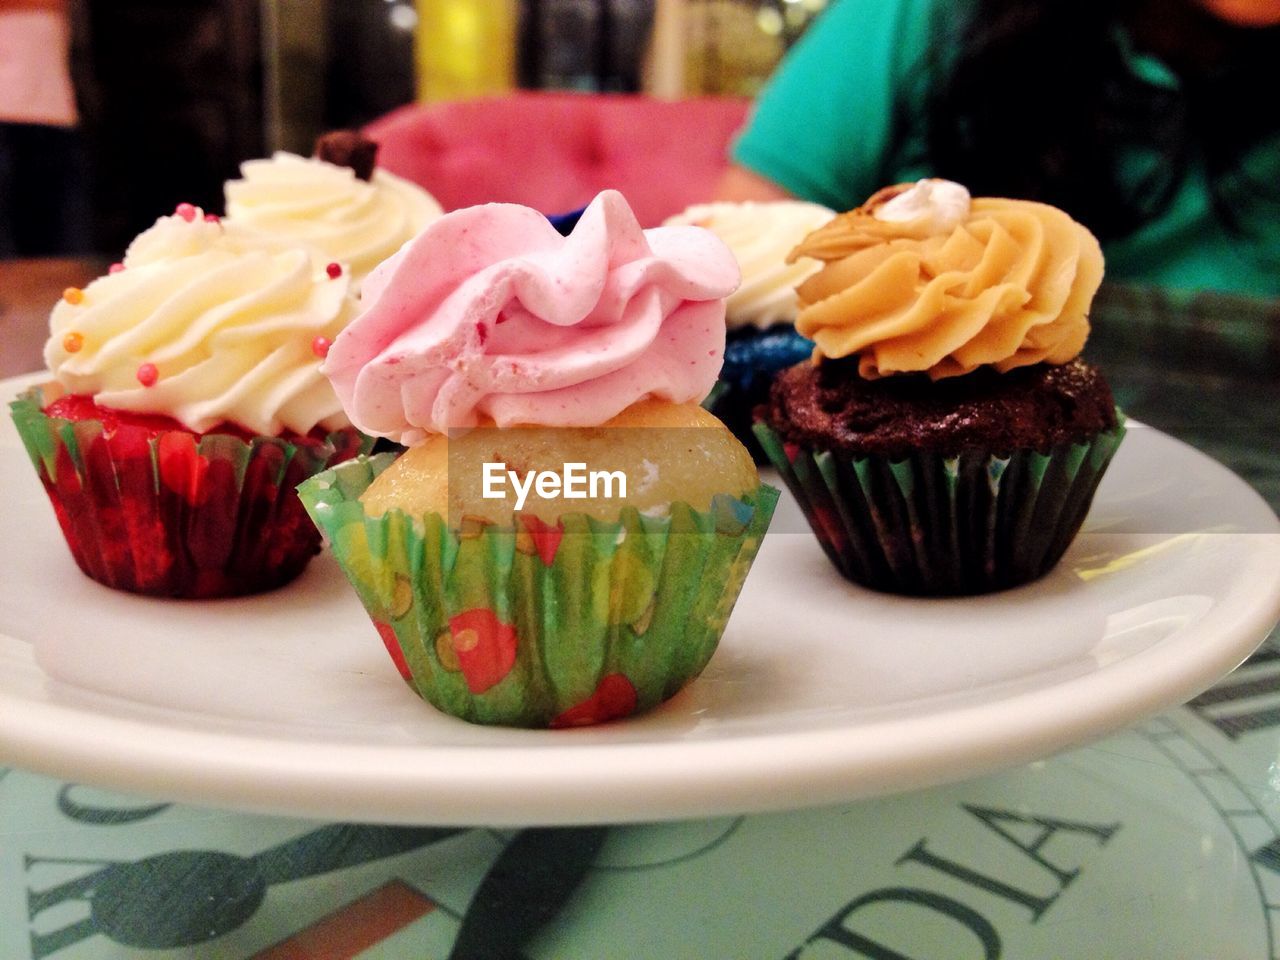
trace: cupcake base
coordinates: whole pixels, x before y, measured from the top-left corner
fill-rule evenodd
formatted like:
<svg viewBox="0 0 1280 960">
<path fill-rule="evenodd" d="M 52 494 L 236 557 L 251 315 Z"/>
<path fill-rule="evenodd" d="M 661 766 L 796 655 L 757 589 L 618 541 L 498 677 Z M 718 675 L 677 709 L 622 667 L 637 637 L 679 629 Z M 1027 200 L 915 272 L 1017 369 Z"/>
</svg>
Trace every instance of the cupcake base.
<svg viewBox="0 0 1280 960">
<path fill-rule="evenodd" d="M 597 723 L 644 711 L 672 696 L 701 671 L 714 652 L 769 522 L 779 493 L 766 485 L 741 499 L 721 495 L 706 513 L 675 503 L 667 517 L 655 518 L 624 508 L 618 522 L 606 523 L 570 513 L 553 526 L 528 515 L 518 516 L 516 530 L 464 519 L 461 530 L 451 530 L 438 514 L 414 519 L 395 509 L 375 518 L 366 515 L 358 497 L 393 458 L 382 454 L 344 464 L 304 483 L 298 492 L 366 608 L 401 675 L 417 694 L 445 713 L 476 723 L 526 727 L 565 727 Z"/>
<path fill-rule="evenodd" d="M 73 558 L 86 575 L 111 588 L 158 597 L 206 599 L 264 592 L 293 580 L 320 548 L 320 539 L 293 490 L 298 483 L 316 472 L 362 452 L 368 440 L 352 428 L 332 433 L 322 439 L 298 438 L 297 442 L 261 437 L 246 440 L 226 434 L 197 435 L 183 430 L 157 431 L 122 423 L 106 429 L 100 420 L 71 420 L 45 414 L 45 393 L 37 387 L 10 404 L 13 420 L 50 500 Z"/>
<path fill-rule="evenodd" d="M 779 324 L 764 330 L 749 328 L 730 331 L 727 337 L 724 362 L 719 379 L 702 405 L 725 424 L 748 451 L 757 464 L 766 462 L 767 458 L 752 430 L 753 411 L 756 406 L 767 401 L 770 389 L 778 373 L 810 357 L 813 349 L 813 342 L 798 334 L 790 324 Z"/>
<path fill-rule="evenodd" d="M 910 595 L 973 595 L 1010 588 L 1040 578 L 1058 562 L 1083 523 L 1097 487 L 1124 434 L 1124 417 L 1116 410 L 1116 427 L 1076 443 L 1062 443 L 1045 450 L 1023 449 L 1000 455 L 971 449 L 949 457 L 923 451 L 894 458 L 881 455 L 850 456 L 788 443 L 765 422 L 754 427 L 761 445 L 799 503 L 823 550 L 846 578 L 875 590 Z"/>
</svg>

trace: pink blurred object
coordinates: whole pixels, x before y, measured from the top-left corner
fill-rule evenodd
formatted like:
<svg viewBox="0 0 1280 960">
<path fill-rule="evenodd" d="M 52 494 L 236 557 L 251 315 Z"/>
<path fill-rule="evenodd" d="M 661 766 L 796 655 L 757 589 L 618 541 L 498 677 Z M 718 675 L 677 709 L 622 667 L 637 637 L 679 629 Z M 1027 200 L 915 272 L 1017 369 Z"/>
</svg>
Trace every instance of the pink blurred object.
<svg viewBox="0 0 1280 960">
<path fill-rule="evenodd" d="M 609 187 L 622 191 L 643 226 L 653 226 L 692 203 L 708 201 L 727 162 L 728 143 L 746 119 L 749 100 L 713 97 L 668 101 L 630 95 L 519 92 L 509 96 L 403 107 L 373 122 L 365 132 L 380 143 L 378 164 L 429 189 L 447 210 L 490 201 L 518 202 L 551 214 L 582 208 L 600 191 Z"/>
<path fill-rule="evenodd" d="M 69 33 L 65 4 L 62 0 L 28 0 L 28 2 L 0 2 L 0 121 L 57 126 L 73 126 L 78 121 L 69 68 Z"/>
</svg>

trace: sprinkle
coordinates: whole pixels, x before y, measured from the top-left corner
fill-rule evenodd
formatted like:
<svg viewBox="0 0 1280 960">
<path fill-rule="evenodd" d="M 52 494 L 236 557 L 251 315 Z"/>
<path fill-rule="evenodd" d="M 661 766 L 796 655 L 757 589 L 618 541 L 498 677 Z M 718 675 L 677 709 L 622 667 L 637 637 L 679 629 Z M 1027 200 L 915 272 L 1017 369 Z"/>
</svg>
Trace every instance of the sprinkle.
<svg viewBox="0 0 1280 960">
<path fill-rule="evenodd" d="M 155 365 L 148 362 L 140 365 L 137 370 L 136 375 L 137 379 L 142 386 L 148 388 L 154 385 L 158 379 L 158 371 Z"/>
<path fill-rule="evenodd" d="M 109 274 L 115 274 L 121 272 L 125 269 L 125 265 L 121 262 L 117 262 L 112 264 L 111 264 L 108 270 Z"/>
<path fill-rule="evenodd" d="M 77 305 L 83 302 L 84 298 L 84 293 L 81 289 L 74 287 L 68 287 L 63 292 L 62 297 L 65 302 L 72 305 Z"/>
<path fill-rule="evenodd" d="M 189 203 L 184 202 L 177 205 L 175 209 L 175 215 L 188 222 L 194 221 L 197 212 L 195 206 Z"/>
<path fill-rule="evenodd" d="M 336 279 L 342 275 L 342 266 L 336 262 L 331 262 L 326 267 L 326 274 L 332 279 Z"/>
<path fill-rule="evenodd" d="M 316 336 L 313 340 L 311 346 L 312 352 L 319 358 L 324 359 L 327 355 L 331 345 L 331 341 L 327 337 L 321 336 Z"/>
<path fill-rule="evenodd" d="M 220 223 L 220 218 L 217 214 L 209 213 L 204 216 L 204 221 L 212 223 Z"/>
<path fill-rule="evenodd" d="M 64 337 L 62 341 L 63 349 L 68 353 L 75 353 L 80 351 L 83 346 L 83 336 L 78 332 L 69 332 Z"/>
</svg>

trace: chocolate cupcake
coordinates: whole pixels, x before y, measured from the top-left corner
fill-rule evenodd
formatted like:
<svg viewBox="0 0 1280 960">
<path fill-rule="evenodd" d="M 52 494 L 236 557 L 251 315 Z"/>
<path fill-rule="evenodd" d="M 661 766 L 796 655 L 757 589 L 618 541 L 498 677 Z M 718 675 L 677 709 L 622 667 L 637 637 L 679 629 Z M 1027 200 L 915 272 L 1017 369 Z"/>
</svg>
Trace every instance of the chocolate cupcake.
<svg viewBox="0 0 1280 960">
<path fill-rule="evenodd" d="M 791 488 L 829 557 L 847 578 L 879 590 L 920 595 L 974 594 L 1006 588 L 1036 579 L 1056 564 L 1082 524 L 1102 475 L 1124 433 L 1123 422 L 1101 372 L 1077 358 L 1088 332 L 1087 309 L 1102 277 L 1102 254 L 1093 235 L 1062 212 L 1042 204 L 990 198 L 970 199 L 963 187 L 944 180 L 882 190 L 863 206 L 810 235 L 791 255 L 821 260 L 824 268 L 798 289 L 801 306 L 796 329 L 815 340 L 814 357 L 783 373 L 756 414 L 760 442 Z"/>
</svg>

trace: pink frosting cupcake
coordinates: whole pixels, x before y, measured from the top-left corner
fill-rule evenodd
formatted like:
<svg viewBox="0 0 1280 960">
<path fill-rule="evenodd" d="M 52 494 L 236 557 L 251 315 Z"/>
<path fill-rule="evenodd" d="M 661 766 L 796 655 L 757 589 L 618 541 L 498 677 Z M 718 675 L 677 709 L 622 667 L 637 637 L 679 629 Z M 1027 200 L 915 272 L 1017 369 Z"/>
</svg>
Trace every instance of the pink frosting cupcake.
<svg viewBox="0 0 1280 960">
<path fill-rule="evenodd" d="M 367 278 L 360 313 L 336 340 L 323 367 L 353 424 L 411 446 L 399 460 L 363 459 L 306 482 L 299 491 L 314 520 L 324 529 L 406 683 L 438 709 L 473 722 L 525 726 L 576 726 L 636 714 L 672 696 L 701 671 L 717 645 L 772 513 L 777 491 L 760 484 L 749 454 L 699 403 L 718 374 L 724 347 L 724 299 L 739 282 L 735 259 L 711 233 L 696 227 L 641 229 L 620 193 L 597 196 L 569 237 L 562 237 L 536 210 L 500 203 L 458 211 L 436 222 Z M 574 463 L 588 472 L 622 476 L 622 491 L 563 499 L 541 485 L 547 474 Z M 479 478 L 487 467 L 499 467 L 532 491 L 526 500 L 490 499 Z"/>
</svg>

